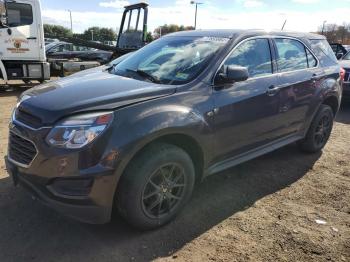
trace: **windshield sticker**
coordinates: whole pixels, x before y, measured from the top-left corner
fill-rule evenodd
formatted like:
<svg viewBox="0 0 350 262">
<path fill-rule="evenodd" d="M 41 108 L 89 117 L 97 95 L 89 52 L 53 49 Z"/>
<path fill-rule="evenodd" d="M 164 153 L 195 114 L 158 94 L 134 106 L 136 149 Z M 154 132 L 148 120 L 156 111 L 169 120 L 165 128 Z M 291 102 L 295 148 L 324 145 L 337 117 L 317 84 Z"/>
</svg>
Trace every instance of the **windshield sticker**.
<svg viewBox="0 0 350 262">
<path fill-rule="evenodd" d="M 186 80 L 188 78 L 189 74 L 181 73 L 183 72 L 179 72 L 176 74 L 176 78 Z"/>
<path fill-rule="evenodd" d="M 194 42 L 206 42 L 204 41 L 216 42 L 225 43 L 229 41 L 230 40 L 229 38 L 219 37 L 203 37 L 198 39 Z"/>
</svg>

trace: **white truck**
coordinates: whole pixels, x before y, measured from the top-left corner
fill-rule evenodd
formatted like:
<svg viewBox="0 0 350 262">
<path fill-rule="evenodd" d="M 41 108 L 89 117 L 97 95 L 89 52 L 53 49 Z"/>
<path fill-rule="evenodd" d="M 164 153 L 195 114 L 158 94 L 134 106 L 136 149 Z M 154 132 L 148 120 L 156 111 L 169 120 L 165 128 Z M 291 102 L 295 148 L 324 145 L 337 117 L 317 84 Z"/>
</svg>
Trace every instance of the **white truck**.
<svg viewBox="0 0 350 262">
<path fill-rule="evenodd" d="M 26 82 L 33 80 L 37 80 L 41 82 L 50 78 L 50 66 L 46 59 L 44 37 L 43 25 L 41 13 L 41 5 L 40 0 L 0 0 L 0 80 L 3 80 L 6 84 L 11 80 L 22 80 Z"/>
</svg>

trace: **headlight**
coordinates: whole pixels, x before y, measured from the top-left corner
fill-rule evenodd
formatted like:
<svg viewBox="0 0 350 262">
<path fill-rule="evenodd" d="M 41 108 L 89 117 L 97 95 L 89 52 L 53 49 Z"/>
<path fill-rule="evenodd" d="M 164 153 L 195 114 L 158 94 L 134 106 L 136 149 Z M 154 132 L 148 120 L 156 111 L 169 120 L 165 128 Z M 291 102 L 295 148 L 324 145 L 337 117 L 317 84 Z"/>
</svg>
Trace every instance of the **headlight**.
<svg viewBox="0 0 350 262">
<path fill-rule="evenodd" d="M 75 116 L 67 118 L 60 122 L 51 130 L 46 139 L 47 143 L 56 147 L 72 149 L 81 148 L 88 144 L 98 137 L 108 126 L 112 122 L 113 118 L 113 113 L 109 112 L 104 112 L 102 113 L 95 113 L 80 115 Z"/>
</svg>

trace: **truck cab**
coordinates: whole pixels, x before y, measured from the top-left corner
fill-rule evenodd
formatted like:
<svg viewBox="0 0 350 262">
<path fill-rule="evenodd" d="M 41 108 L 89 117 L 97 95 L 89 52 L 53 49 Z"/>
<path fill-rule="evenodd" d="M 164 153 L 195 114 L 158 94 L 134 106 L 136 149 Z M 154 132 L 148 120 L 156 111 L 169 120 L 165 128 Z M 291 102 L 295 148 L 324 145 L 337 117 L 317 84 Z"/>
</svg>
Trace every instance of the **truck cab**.
<svg viewBox="0 0 350 262">
<path fill-rule="evenodd" d="M 0 0 L 0 79 L 3 79 L 6 83 L 10 80 L 22 80 L 25 82 L 33 80 L 43 81 L 50 78 L 49 65 L 46 60 L 44 40 L 43 23 L 41 13 L 41 5 L 40 0 L 18 0 L 14 1 L 6 0 Z"/>
</svg>

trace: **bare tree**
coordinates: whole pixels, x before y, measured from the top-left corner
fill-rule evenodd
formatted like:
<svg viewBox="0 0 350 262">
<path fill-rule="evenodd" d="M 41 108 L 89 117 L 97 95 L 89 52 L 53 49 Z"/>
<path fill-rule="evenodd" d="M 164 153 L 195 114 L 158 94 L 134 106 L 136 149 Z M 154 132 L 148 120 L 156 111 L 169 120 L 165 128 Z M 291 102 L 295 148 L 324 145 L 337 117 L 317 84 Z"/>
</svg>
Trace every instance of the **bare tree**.
<svg viewBox="0 0 350 262">
<path fill-rule="evenodd" d="M 323 30 L 323 35 L 325 35 L 326 36 L 328 41 L 334 43 L 350 44 L 350 23 L 345 23 L 345 21 L 342 25 L 332 24 L 327 24 L 319 26 L 318 31 L 319 34 L 322 34 L 322 28 Z"/>
</svg>

